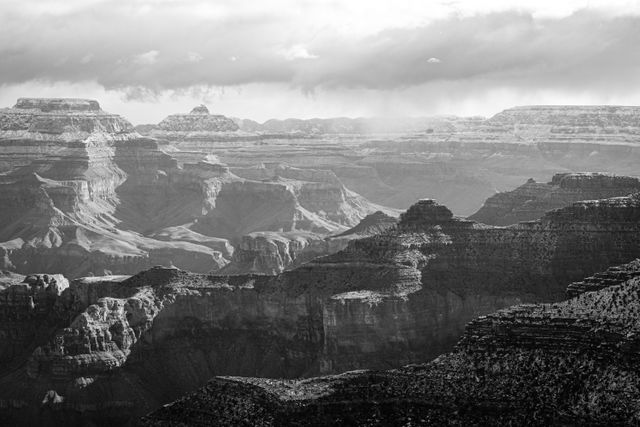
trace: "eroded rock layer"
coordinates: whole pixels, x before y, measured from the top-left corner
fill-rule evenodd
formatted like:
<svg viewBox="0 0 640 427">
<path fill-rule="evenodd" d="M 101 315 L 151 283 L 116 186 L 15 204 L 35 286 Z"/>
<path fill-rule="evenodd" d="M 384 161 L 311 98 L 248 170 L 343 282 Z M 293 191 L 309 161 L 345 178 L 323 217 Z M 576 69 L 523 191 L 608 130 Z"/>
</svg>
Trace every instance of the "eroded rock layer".
<svg viewBox="0 0 640 427">
<path fill-rule="evenodd" d="M 291 167 L 265 179 L 252 180 L 239 177 L 214 158 L 198 155 L 173 157 L 169 151 L 159 149 L 156 141 L 137 134 L 129 122 L 116 115 L 105 113 L 96 101 L 73 99 L 38 99 L 24 98 L 13 107 L 0 110 L 0 168 L 7 172 L 0 176 L 0 251 L 2 268 L 19 272 L 52 271 L 75 277 L 90 274 L 131 274 L 154 265 L 174 266 L 197 272 L 215 271 L 228 263 L 233 251 L 230 241 L 249 233 L 261 231 L 292 232 L 299 230 L 325 235 L 341 232 L 358 223 L 361 218 L 381 208 L 348 189 L 329 171 L 301 171 Z M 228 119 L 209 115 L 205 108 L 197 107 L 191 114 L 168 120 L 164 127 L 180 129 L 200 126 L 207 131 L 237 126 Z"/>
<path fill-rule="evenodd" d="M 51 392 L 64 401 L 53 406 L 77 420 L 107 419 L 117 424 L 160 406 L 217 375 L 236 375 L 292 378 L 364 368 L 383 368 L 423 362 L 451 349 L 470 319 L 521 302 L 562 300 L 567 285 L 614 264 L 619 264 L 640 255 L 640 198 L 636 196 L 577 203 L 553 212 L 538 221 L 507 227 L 492 227 L 456 218 L 447 208 L 430 200 L 421 200 L 403 214 L 397 226 L 370 237 L 351 241 L 344 251 L 315 260 L 276 276 L 254 275 L 222 276 L 188 273 L 177 269 L 155 268 L 129 278 L 115 277 L 77 280 L 57 298 L 50 311 L 55 332 L 36 334 L 25 365 L 23 356 L 13 356 L 17 367 L 0 378 L 0 399 L 14 401 L 2 415 L 16 420 L 37 419 L 44 396 Z"/>
<path fill-rule="evenodd" d="M 542 183 L 558 172 L 598 171 L 612 174 L 638 176 L 637 164 L 640 159 L 640 108 L 607 106 L 525 106 L 508 109 L 488 119 L 479 118 L 441 117 L 411 120 L 389 118 L 369 119 L 348 119 L 274 120 L 261 124 L 246 120 L 237 120 L 241 128 L 253 135 L 253 139 L 243 142 L 236 136 L 225 139 L 220 132 L 198 137 L 170 140 L 171 144 L 186 152 L 200 151 L 216 155 L 233 169 L 278 162 L 299 168 L 332 170 L 347 187 L 376 203 L 404 210 L 418 198 L 428 197 L 440 200 L 459 215 L 471 215 L 479 209 L 485 200 L 498 192 L 513 189 L 530 178 Z"/>
<path fill-rule="evenodd" d="M 335 253 L 345 249 L 351 240 L 370 236 L 382 233 L 397 224 L 397 218 L 378 211 L 365 217 L 357 225 L 342 233 L 325 237 L 314 233 L 296 232 L 256 232 L 243 236 L 237 245 L 230 263 L 219 272 L 226 274 L 236 274 L 246 272 L 251 272 L 267 274 L 276 274 L 319 257 Z"/>
<path fill-rule="evenodd" d="M 217 378 L 198 391 L 162 408 L 141 420 L 143 426 L 186 425 L 205 425 L 213 421 L 225 425 L 244 423 L 263 426 L 314 425 L 634 425 L 640 422 L 640 391 L 638 325 L 640 302 L 640 280 L 635 276 L 610 287 L 605 274 L 599 290 L 585 293 L 562 303 L 520 305 L 477 319 L 469 324 L 455 351 L 440 357 L 430 363 L 386 371 L 360 371 L 334 376 L 294 381 L 231 377 Z M 620 266 L 618 270 L 637 270 L 637 261 L 628 267 Z"/>
<path fill-rule="evenodd" d="M 539 219 L 548 211 L 566 206 L 574 202 L 582 200 L 590 200 L 627 195 L 640 191 L 640 180 L 632 177 L 610 175 L 595 173 L 564 173 L 554 175 L 550 183 L 538 183 L 531 179 L 521 186 L 512 191 L 499 193 L 489 198 L 478 212 L 468 217 L 468 219 L 492 225 L 508 225 L 523 221 Z"/>
</svg>

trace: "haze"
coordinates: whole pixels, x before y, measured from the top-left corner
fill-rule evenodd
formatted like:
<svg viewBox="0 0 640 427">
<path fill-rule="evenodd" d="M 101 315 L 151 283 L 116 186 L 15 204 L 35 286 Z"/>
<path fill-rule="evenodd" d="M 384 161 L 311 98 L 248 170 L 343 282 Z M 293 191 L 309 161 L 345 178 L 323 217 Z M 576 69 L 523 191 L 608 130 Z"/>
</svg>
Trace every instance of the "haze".
<svg viewBox="0 0 640 427">
<path fill-rule="evenodd" d="M 420 116 L 436 114 L 489 115 L 515 104 L 640 104 L 639 77 L 640 6 L 635 2 L 599 1 L 542 2 L 472 1 L 315 1 L 283 0 L 264 2 L 143 0 L 21 1 L 9 0 L 0 4 L 0 105 L 11 106 L 19 96 L 98 98 L 106 110 L 122 114 L 135 123 L 154 123 L 175 111 L 186 111 L 198 103 L 208 104 L 212 112 L 262 121 L 270 118 L 403 115 Z"/>
</svg>

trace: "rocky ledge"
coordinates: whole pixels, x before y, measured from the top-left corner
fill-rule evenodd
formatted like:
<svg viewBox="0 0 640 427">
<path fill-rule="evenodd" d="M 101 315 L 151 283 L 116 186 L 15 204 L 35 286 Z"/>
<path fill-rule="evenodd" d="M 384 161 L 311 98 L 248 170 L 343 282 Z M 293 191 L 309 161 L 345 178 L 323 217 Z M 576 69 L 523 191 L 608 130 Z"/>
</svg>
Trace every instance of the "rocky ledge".
<svg viewBox="0 0 640 427">
<path fill-rule="evenodd" d="M 17 403 L 6 413 L 17 419 L 39 413 L 42 397 L 51 390 L 65 399 L 59 411 L 87 421 L 106 417 L 114 423 L 123 423 L 204 384 L 205 380 L 216 375 L 235 375 L 296 378 L 363 368 L 386 368 L 427 361 L 451 349 L 470 320 L 514 304 L 537 301 L 560 301 L 568 284 L 640 255 L 640 198 L 630 197 L 604 200 L 586 207 L 580 203 L 553 212 L 540 220 L 508 227 L 492 227 L 453 217 L 447 208 L 427 199 L 419 202 L 404 215 L 397 226 L 370 237 L 352 240 L 344 251 L 317 259 L 275 276 L 253 275 L 226 276 L 188 273 L 177 269 L 155 268 L 130 277 L 75 280 L 53 305 L 56 321 L 37 324 L 56 325 L 54 331 L 42 331 L 30 354 L 12 359 L 16 367 L 0 378 L 0 399 L 12 399 Z M 394 373 L 375 378 L 393 378 Z"/>
<path fill-rule="evenodd" d="M 214 115 L 210 114 L 206 106 L 201 105 L 192 109 L 189 114 L 174 114 L 167 117 L 158 124 L 158 129 L 164 131 L 187 132 L 197 132 L 201 131 L 210 132 L 220 132 L 237 131 L 239 128 L 234 121 L 222 115 Z"/>
<path fill-rule="evenodd" d="M 283 167 L 266 178 L 247 179 L 233 174 L 226 165 L 198 154 L 180 162 L 170 150 L 162 151 L 155 140 L 142 137 L 121 117 L 103 112 L 96 101 L 71 99 L 25 99 L 19 100 L 15 107 L 0 110 L 0 173 L 0 238 L 0 268 L 26 273 L 33 271 L 54 271 L 72 277 L 97 274 L 132 274 L 159 264 L 203 273 L 220 269 L 230 261 L 232 250 L 229 241 L 254 232 L 290 232 L 315 233 L 323 237 L 345 231 L 367 215 L 382 208 L 345 188 L 333 172 Z M 186 116 L 198 123 L 219 120 L 200 106 Z"/>
<path fill-rule="evenodd" d="M 499 193 L 486 200 L 482 208 L 467 219 L 493 225 L 508 225 L 541 218 L 548 211 L 564 207 L 581 200 L 590 200 L 621 196 L 625 196 L 640 191 L 640 180 L 634 177 L 620 176 L 596 173 L 563 173 L 554 175 L 551 181 L 547 183 L 538 183 L 531 179 L 521 186 L 512 191 Z"/>
<path fill-rule="evenodd" d="M 51 143 L 61 144 L 70 148 L 79 143 L 90 144 L 98 142 L 104 144 L 120 144 L 140 137 L 129 122 L 117 115 L 104 112 L 97 101 L 85 99 L 63 99 L 20 98 L 14 107 L 0 109 L 0 141 L 2 141 L 2 154 L 13 156 L 13 165 L 18 164 L 27 154 L 18 146 Z M 28 145 L 24 143 L 30 141 Z"/>
<path fill-rule="evenodd" d="M 640 308 L 640 280 L 636 276 L 611 287 L 604 283 L 599 291 L 585 293 L 562 303 L 515 306 L 471 322 L 454 352 L 441 356 L 430 363 L 386 371 L 359 371 L 333 376 L 294 381 L 231 377 L 214 378 L 203 388 L 144 417 L 139 424 L 145 426 L 202 425 L 214 421 L 225 425 L 245 424 L 265 426 L 320 425 L 634 425 L 640 422 L 640 383 L 638 350 L 640 346 L 638 323 Z M 636 270 L 637 261 L 626 269 Z"/>
<path fill-rule="evenodd" d="M 244 235 L 236 246 L 231 262 L 219 272 L 223 274 L 240 274 L 249 272 L 264 274 L 276 274 L 303 264 L 319 257 L 336 253 L 346 248 L 351 240 L 376 235 L 384 232 L 397 224 L 398 219 L 379 210 L 362 219 L 359 223 L 347 231 L 326 237 L 318 234 L 302 231 L 276 232 L 256 232 Z"/>
</svg>

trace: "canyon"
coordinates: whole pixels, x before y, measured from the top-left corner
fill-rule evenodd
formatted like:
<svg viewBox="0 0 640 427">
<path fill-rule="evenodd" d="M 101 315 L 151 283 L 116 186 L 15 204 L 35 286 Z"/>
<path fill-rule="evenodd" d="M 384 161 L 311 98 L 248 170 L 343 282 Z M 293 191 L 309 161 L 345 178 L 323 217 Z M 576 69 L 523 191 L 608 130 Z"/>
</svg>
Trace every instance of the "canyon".
<svg viewBox="0 0 640 427">
<path fill-rule="evenodd" d="M 632 177 L 610 175 L 598 173 L 561 173 L 553 176 L 551 181 L 547 183 L 538 183 L 531 178 L 524 184 L 512 191 L 499 193 L 489 198 L 479 211 L 468 217 L 468 219 L 492 225 L 508 225 L 541 218 L 548 211 L 567 206 L 574 202 L 582 200 L 590 200 L 629 195 L 640 191 L 640 180 Z"/>
<path fill-rule="evenodd" d="M 608 357 L 634 344 L 632 325 L 615 314 L 635 284 L 640 256 L 640 185 L 636 173 L 638 107 L 514 107 L 488 119 L 448 117 L 404 120 L 331 119 L 270 121 L 263 124 L 212 113 L 204 106 L 137 128 L 92 100 L 20 98 L 13 108 L 0 109 L 0 269 L 0 424 L 125 425 L 200 387 L 205 388 L 145 418 L 141 423 L 170 423 L 183 416 L 196 424 L 202 413 L 188 408 L 209 405 L 219 419 L 252 424 L 409 422 L 409 417 L 437 424 L 450 416 L 461 423 L 516 422 L 527 416 L 556 421 L 525 393 L 502 402 L 507 387 L 519 387 L 519 376 L 543 375 L 554 362 L 590 368 L 587 375 L 619 376 L 589 354 L 598 341 Z M 629 421 L 627 409 L 611 412 L 611 418 L 589 418 L 611 399 L 592 404 L 561 389 L 573 406 L 568 421 Z M 567 349 L 579 341 L 577 357 Z M 610 296 L 622 287 L 626 296 Z M 486 388 L 487 400 L 476 400 Z M 542 382 L 531 389 L 544 392 Z"/>
<path fill-rule="evenodd" d="M 121 425 L 197 388 L 216 375 L 236 375 L 292 379 L 365 368 L 383 369 L 427 361 L 451 350 L 470 320 L 513 304 L 564 300 L 567 285 L 612 266 L 640 256 L 640 198 L 635 196 L 581 202 L 547 213 L 542 219 L 507 227 L 493 227 L 454 217 L 450 209 L 429 199 L 419 201 L 402 214 L 397 224 L 369 237 L 351 240 L 343 251 L 316 259 L 274 276 L 250 274 L 230 276 L 192 273 L 174 268 L 156 267 L 131 276 L 112 276 L 75 279 L 59 294 L 37 286 L 13 285 L 4 290 L 0 304 L 10 308 L 3 311 L 2 347 L 7 348 L 0 377 L 0 419 L 10 423 L 39 423 L 43 404 L 68 425 L 101 421 Z"/>
<path fill-rule="evenodd" d="M 410 119 L 389 117 L 350 119 L 346 118 L 270 120 L 262 124 L 246 119 L 232 119 L 239 128 L 234 131 L 196 126 L 192 132 L 155 125 L 140 127 L 140 131 L 185 156 L 192 156 L 196 153 L 214 155 L 241 176 L 246 167 L 262 165 L 269 171 L 281 164 L 298 168 L 332 171 L 346 187 L 375 203 L 397 209 L 405 210 L 417 199 L 427 197 L 436 199 L 448 206 L 457 215 L 467 216 L 477 211 L 486 199 L 500 192 L 511 190 L 531 178 L 541 183 L 556 173 L 593 171 L 628 176 L 638 176 L 636 164 L 639 159 L 638 142 L 640 115 L 640 107 L 596 106 L 522 106 L 508 109 L 489 118 L 448 116 Z M 184 114 L 169 116 L 160 123 L 173 122 Z"/>
<path fill-rule="evenodd" d="M 394 214 L 392 210 L 374 204 L 345 187 L 331 172 L 283 168 L 268 175 L 243 178 L 231 172 L 227 166 L 205 156 L 173 156 L 162 150 L 156 140 L 140 136 L 129 122 L 119 116 L 102 111 L 97 101 L 77 99 L 46 99 L 20 98 L 13 108 L 0 109 L 0 208 L 0 251 L 3 261 L 1 268 L 25 274 L 35 271 L 57 272 L 72 277 L 97 274 L 132 274 L 155 265 L 171 265 L 202 273 L 218 270 L 231 261 L 234 247 L 231 241 L 253 232 L 308 232 L 318 236 L 314 240 L 349 229 L 367 215 L 381 209 Z M 237 130 L 234 122 L 221 116 L 210 115 L 202 109 L 169 120 L 159 128 Z"/>
<path fill-rule="evenodd" d="M 519 305 L 479 318 L 469 323 L 455 350 L 428 363 L 412 365 L 393 370 L 348 372 L 339 375 L 300 380 L 274 380 L 259 378 L 219 377 L 211 380 L 206 386 L 144 417 L 139 424 L 145 426 L 173 425 L 177 421 L 190 425 L 204 425 L 212 418 L 225 425 L 244 423 L 263 426 L 312 425 L 575 425 L 632 425 L 638 423 L 638 384 L 638 311 L 640 307 L 640 275 L 637 261 L 619 266 L 587 279 L 594 286 L 584 289 L 569 300 L 557 303 Z"/>
</svg>

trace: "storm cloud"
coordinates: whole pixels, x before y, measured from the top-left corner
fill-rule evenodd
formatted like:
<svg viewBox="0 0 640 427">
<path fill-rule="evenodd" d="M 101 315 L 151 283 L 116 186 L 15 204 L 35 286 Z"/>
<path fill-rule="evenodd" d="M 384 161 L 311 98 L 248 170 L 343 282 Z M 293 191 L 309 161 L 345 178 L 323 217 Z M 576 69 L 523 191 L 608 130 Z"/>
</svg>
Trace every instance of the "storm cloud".
<svg viewBox="0 0 640 427">
<path fill-rule="evenodd" d="M 362 37 L 319 32 L 310 40 L 300 41 L 290 31 L 290 18 L 274 13 L 249 14 L 216 19 L 193 19 L 193 15 L 161 6 L 138 15 L 105 1 L 67 14 L 57 15 L 44 13 L 27 22 L 11 14 L 1 15 L 0 74 L 3 84 L 19 83 L 35 79 L 50 81 L 95 81 L 107 89 L 134 88 L 157 91 L 205 85 L 224 86 L 276 82 L 289 84 L 307 91 L 317 88 L 341 88 L 396 89 L 438 81 L 476 81 L 480 84 L 593 87 L 623 84 L 638 80 L 640 63 L 640 16 L 610 16 L 590 11 L 578 11 L 566 17 L 537 19 L 528 12 L 503 12 L 461 17 L 452 16 L 417 27 L 388 29 Z"/>
<path fill-rule="evenodd" d="M 253 85 L 274 85 L 305 94 L 356 91 L 379 94 L 390 99 L 399 94 L 410 94 L 413 87 L 450 102 L 446 97 L 487 90 L 511 88 L 515 91 L 558 90 L 607 96 L 640 83 L 640 14 L 631 8 L 620 7 L 615 10 L 576 7 L 562 13 L 541 13 L 533 8 L 513 8 L 498 2 L 496 7 L 483 10 L 470 6 L 458 10 L 449 3 L 422 13 L 419 1 L 368 2 L 344 11 L 350 2 L 277 0 L 250 7 L 234 1 L 166 0 L 72 0 L 68 1 L 6 0 L 0 7 L 0 89 L 32 82 L 50 84 L 90 82 L 108 91 L 119 91 L 128 99 L 156 99 L 164 93 L 188 93 L 195 97 L 210 90 L 239 89 Z"/>
</svg>

